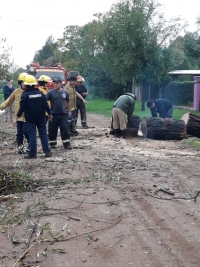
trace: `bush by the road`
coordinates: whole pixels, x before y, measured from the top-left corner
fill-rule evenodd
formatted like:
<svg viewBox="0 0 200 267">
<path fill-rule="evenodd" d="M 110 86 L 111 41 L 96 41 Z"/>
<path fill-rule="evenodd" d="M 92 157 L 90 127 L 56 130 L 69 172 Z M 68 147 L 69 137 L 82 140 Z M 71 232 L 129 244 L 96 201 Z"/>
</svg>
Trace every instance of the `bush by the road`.
<svg viewBox="0 0 200 267">
<path fill-rule="evenodd" d="M 163 93 L 163 98 L 167 99 L 173 103 L 175 105 L 188 105 L 189 102 L 193 102 L 194 84 L 194 82 L 190 81 L 186 81 L 188 82 L 172 82 L 163 90 L 162 95 Z"/>
</svg>

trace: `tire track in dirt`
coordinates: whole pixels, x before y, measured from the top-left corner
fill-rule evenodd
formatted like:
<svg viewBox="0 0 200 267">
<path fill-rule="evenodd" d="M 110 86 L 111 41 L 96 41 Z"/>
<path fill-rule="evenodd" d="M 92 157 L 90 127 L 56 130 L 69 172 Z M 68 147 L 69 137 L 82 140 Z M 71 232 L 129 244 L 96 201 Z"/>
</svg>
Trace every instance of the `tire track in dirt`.
<svg viewBox="0 0 200 267">
<path fill-rule="evenodd" d="M 147 223 L 146 227 L 148 228 L 149 222 L 157 228 L 162 229 L 158 232 L 157 230 L 153 230 L 153 236 L 155 236 L 155 233 L 161 237 L 159 239 L 162 243 L 162 247 L 157 245 L 156 250 L 157 257 L 163 259 L 163 245 L 165 248 L 164 256 L 166 257 L 168 253 L 169 258 L 171 253 L 173 253 L 176 260 L 173 264 L 177 264 L 177 266 L 189 266 L 192 264 L 197 264 L 200 259 L 199 250 L 200 246 L 194 239 L 194 243 L 189 243 L 187 237 L 181 234 L 184 230 L 181 225 L 174 222 L 175 224 L 169 223 L 160 216 L 160 208 L 159 210 L 159 214 L 155 211 L 154 206 L 147 200 L 141 200 L 137 202 L 137 208 L 142 207 L 143 215 Z M 165 218 L 171 215 L 166 213 L 165 213 Z M 150 246 L 153 247 L 155 246 Z"/>
</svg>

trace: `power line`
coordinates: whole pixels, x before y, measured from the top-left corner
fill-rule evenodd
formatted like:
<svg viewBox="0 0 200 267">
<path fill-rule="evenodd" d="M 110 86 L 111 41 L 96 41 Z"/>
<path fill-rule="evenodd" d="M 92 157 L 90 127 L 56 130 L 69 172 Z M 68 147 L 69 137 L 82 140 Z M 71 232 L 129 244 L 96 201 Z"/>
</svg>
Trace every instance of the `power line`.
<svg viewBox="0 0 200 267">
<path fill-rule="evenodd" d="M 21 20 L 15 19 L 8 19 L 10 20 L 17 21 L 18 22 L 31 24 L 40 26 L 53 28 L 62 29 L 64 30 L 64 27 L 59 27 L 51 25 L 42 24 L 28 21 Z M 0 16 L 0 18 L 4 20 L 5 19 L 7 18 L 3 17 Z"/>
<path fill-rule="evenodd" d="M 41 26 L 47 27 L 51 27 L 55 28 L 64 29 L 64 27 L 58 27 L 50 25 L 41 24 L 32 22 L 19 20 L 15 19 L 11 19 L 11 20 L 20 22 L 25 23 L 27 23 Z"/>
</svg>

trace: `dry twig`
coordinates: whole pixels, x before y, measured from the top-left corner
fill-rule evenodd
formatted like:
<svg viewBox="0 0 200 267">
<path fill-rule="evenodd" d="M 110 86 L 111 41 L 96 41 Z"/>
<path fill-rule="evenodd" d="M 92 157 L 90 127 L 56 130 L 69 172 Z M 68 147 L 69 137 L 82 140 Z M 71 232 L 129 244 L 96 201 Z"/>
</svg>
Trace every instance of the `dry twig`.
<svg viewBox="0 0 200 267">
<path fill-rule="evenodd" d="M 199 197 L 200 191 L 197 191 L 197 194 L 193 197 L 189 198 L 181 197 L 176 197 L 168 198 L 160 197 L 153 195 L 149 193 L 145 190 L 146 195 L 148 195 L 155 198 L 165 200 L 175 200 L 173 199 L 180 200 L 178 199 L 187 200 L 194 200 L 194 202 L 196 202 L 198 195 Z"/>
<path fill-rule="evenodd" d="M 27 246 L 25 247 L 29 248 L 31 239 L 37 225 L 39 221 L 39 215 L 36 223 L 35 223 L 32 229 L 30 236 L 28 240 Z"/>
<path fill-rule="evenodd" d="M 109 229 L 115 225 L 116 225 L 122 220 L 123 216 L 123 214 L 121 214 L 118 218 L 120 219 L 116 222 L 108 226 L 95 230 L 87 232 L 80 234 L 77 235 L 66 239 L 63 239 L 56 242 L 59 242 L 68 241 L 72 239 L 86 235 L 90 235 L 89 234 L 101 231 L 108 229 Z M 46 242 L 52 242 L 52 240 L 43 240 Z"/>
<path fill-rule="evenodd" d="M 19 261 L 23 259 L 33 246 L 36 245 L 37 242 L 33 244 L 32 243 L 31 247 L 28 248 L 18 259 L 14 264 L 12 267 L 15 267 L 19 262 Z"/>
</svg>

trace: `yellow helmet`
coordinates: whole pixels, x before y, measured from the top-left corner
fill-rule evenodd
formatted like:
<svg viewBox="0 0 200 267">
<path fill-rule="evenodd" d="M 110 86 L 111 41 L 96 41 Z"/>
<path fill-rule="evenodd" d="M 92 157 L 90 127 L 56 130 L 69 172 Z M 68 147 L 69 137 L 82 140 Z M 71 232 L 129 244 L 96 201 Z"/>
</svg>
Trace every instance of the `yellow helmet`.
<svg viewBox="0 0 200 267">
<path fill-rule="evenodd" d="M 30 75 L 27 75 L 24 80 L 24 83 L 22 84 L 31 86 L 33 85 L 36 85 L 37 83 L 37 82 L 34 76 Z"/>
<path fill-rule="evenodd" d="M 21 73 L 21 75 L 20 73 L 17 80 L 20 81 L 24 81 L 25 77 L 29 74 L 25 73 Z"/>
<path fill-rule="evenodd" d="M 43 81 L 47 83 L 49 82 L 51 78 L 50 77 L 45 75 L 41 75 L 38 80 L 39 81 Z"/>
</svg>

